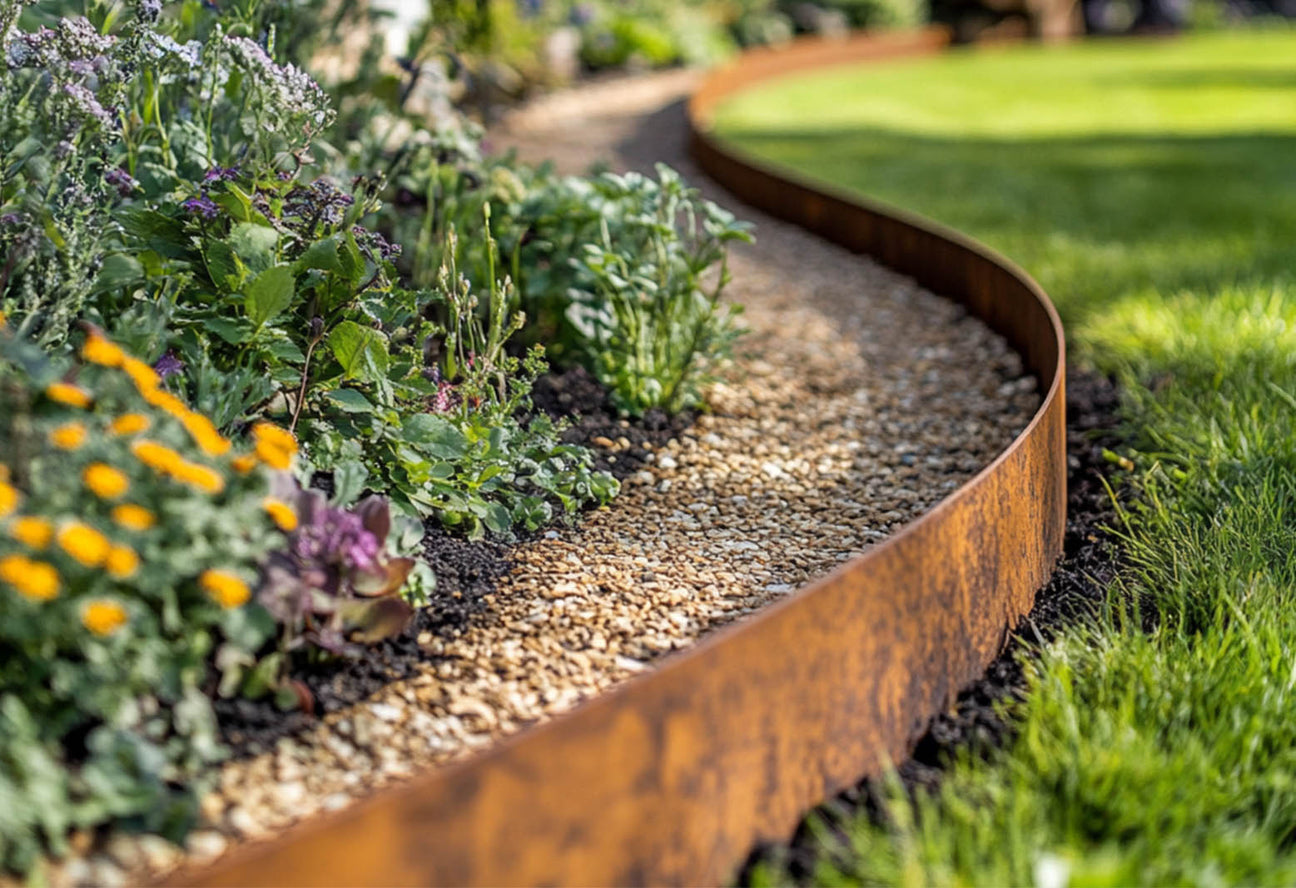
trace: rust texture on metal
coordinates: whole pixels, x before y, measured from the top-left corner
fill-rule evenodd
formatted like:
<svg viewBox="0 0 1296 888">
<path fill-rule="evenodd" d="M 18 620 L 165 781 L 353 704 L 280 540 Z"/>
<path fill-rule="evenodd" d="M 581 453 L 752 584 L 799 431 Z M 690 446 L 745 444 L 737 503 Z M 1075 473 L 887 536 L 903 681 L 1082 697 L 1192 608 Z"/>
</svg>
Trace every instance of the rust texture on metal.
<svg viewBox="0 0 1296 888">
<path fill-rule="evenodd" d="M 695 158 L 738 198 L 911 275 L 935 291 L 964 303 L 1017 347 L 1047 394 L 1028 427 L 994 463 L 919 520 L 830 575 L 563 716 L 527 731 L 459 764 L 433 770 L 346 809 L 295 828 L 271 843 L 246 847 L 213 867 L 178 874 L 176 883 L 203 885 L 340 885 L 709 884 L 728 879 L 756 841 L 785 838 L 809 806 L 905 754 L 928 720 L 986 667 L 1045 582 L 1061 550 L 1065 519 L 1064 349 L 1061 326 L 1044 292 L 1011 263 L 955 232 L 763 166 L 710 135 L 707 123 L 715 102 L 754 81 L 809 67 L 937 52 L 946 40 L 938 31 L 912 36 L 858 39 L 751 53 L 709 79 L 692 100 L 690 118 Z"/>
</svg>

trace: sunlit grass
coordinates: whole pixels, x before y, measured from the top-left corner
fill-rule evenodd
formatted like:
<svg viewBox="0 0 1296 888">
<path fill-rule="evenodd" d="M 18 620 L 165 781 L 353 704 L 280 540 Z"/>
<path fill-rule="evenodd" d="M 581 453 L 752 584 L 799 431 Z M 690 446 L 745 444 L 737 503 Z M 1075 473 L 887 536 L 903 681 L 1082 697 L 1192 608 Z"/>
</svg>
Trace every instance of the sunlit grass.
<svg viewBox="0 0 1296 888">
<path fill-rule="evenodd" d="M 959 761 L 939 796 L 911 809 L 896 800 L 893 829 L 856 824 L 853 849 L 819 874 L 821 880 L 890 884 L 1024 884 L 1066 875 L 1070 885 L 1296 883 L 1296 380 L 1296 32 L 1282 29 L 1154 42 L 1105 43 L 1058 50 L 1015 48 L 797 77 L 738 96 L 717 117 L 722 133 L 750 151 L 951 224 L 1006 252 L 1038 277 L 1057 302 L 1078 356 L 1122 378 L 1127 437 L 1142 501 L 1122 525 L 1131 561 L 1124 587 L 1150 596 L 1161 615 L 1155 633 L 1116 617 L 1057 643 L 1037 665 L 1018 740 L 990 762 Z"/>
</svg>

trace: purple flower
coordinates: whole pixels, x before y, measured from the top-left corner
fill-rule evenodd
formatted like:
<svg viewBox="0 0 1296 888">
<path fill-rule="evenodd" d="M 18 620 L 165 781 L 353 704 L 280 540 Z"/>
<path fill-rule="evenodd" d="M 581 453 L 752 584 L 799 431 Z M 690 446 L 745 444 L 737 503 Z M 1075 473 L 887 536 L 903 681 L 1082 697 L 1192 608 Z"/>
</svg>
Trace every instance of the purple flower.
<svg viewBox="0 0 1296 888">
<path fill-rule="evenodd" d="M 14 212 L 0 214 L 0 226 L 16 226 L 21 224 L 24 220 L 21 214 Z"/>
<path fill-rule="evenodd" d="M 147 23 L 153 23 L 160 17 L 162 9 L 162 4 L 161 0 L 141 0 L 138 6 L 138 14 L 140 19 Z"/>
<path fill-rule="evenodd" d="M 219 207 L 206 194 L 189 198 L 181 204 L 182 209 L 193 215 L 197 215 L 206 220 L 215 219 L 219 213 Z"/>
<path fill-rule="evenodd" d="M 129 197 L 138 186 L 138 182 L 124 169 L 116 168 L 107 171 L 104 175 L 105 182 L 111 186 L 115 187 L 121 197 Z"/>
<path fill-rule="evenodd" d="M 172 375 L 182 373 L 185 365 L 173 352 L 169 351 L 164 354 L 153 364 L 153 368 L 161 377 L 166 378 Z"/>
<path fill-rule="evenodd" d="M 239 171 L 238 166 L 226 168 L 215 166 L 207 171 L 203 179 L 204 183 L 222 182 L 233 181 L 238 177 Z"/>
<path fill-rule="evenodd" d="M 432 407 L 432 411 L 436 413 L 447 413 L 454 409 L 458 399 L 453 390 L 454 388 L 448 381 L 441 381 L 438 386 L 437 393 L 433 398 Z"/>
</svg>

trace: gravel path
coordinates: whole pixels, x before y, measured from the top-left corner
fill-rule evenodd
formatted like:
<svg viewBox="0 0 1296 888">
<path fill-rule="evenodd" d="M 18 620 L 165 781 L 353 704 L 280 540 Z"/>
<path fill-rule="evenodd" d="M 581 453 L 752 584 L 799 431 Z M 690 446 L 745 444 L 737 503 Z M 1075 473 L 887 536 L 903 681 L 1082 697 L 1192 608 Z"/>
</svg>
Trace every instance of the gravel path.
<svg viewBox="0 0 1296 888">
<path fill-rule="evenodd" d="M 204 804 L 205 827 L 191 837 L 187 853 L 194 862 L 215 859 L 235 841 L 261 839 L 315 812 L 337 808 L 420 767 L 452 759 L 565 709 L 646 667 L 655 659 L 786 594 L 883 538 L 929 508 L 987 464 L 1023 428 L 1038 402 L 1033 378 L 1022 378 L 1019 359 L 981 323 L 902 277 L 781 223 L 735 206 L 756 224 L 757 245 L 736 250 L 730 297 L 746 306 L 745 353 L 694 428 L 655 451 L 647 469 L 628 479 L 621 499 L 580 524 L 514 550 L 515 568 L 489 602 L 489 612 L 455 636 L 423 639 L 433 657 L 415 678 L 398 681 L 349 711 L 330 715 L 309 732 L 224 768 L 220 788 Z M 673 164 L 699 185 L 702 177 L 683 155 L 683 97 L 696 78 L 691 72 L 673 72 L 624 83 L 602 83 L 555 95 L 511 114 L 490 137 L 495 148 L 515 147 L 525 160 L 553 159 L 567 172 L 604 159 L 614 168 L 650 170 L 655 160 Z M 106 850 L 67 865 L 56 883 L 124 883 L 171 869 L 185 856 L 160 841 L 116 838 Z"/>
</svg>

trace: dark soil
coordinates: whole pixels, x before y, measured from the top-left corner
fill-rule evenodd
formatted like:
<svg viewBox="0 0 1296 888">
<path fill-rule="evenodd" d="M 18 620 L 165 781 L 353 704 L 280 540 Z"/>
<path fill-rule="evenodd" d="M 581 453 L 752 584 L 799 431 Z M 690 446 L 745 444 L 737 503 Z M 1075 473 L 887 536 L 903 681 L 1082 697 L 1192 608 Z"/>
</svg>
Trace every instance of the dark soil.
<svg viewBox="0 0 1296 888">
<path fill-rule="evenodd" d="M 1094 373 L 1070 371 L 1067 380 L 1068 514 L 1063 556 L 1048 585 L 1038 595 L 1032 611 L 1015 632 L 1003 652 L 980 679 L 960 694 L 951 710 L 935 717 L 915 746 L 911 758 L 898 768 L 900 780 L 911 793 L 938 788 L 947 764 L 960 749 L 987 757 L 1014 738 L 1011 704 L 1021 700 L 1025 685 L 1021 658 L 1067 629 L 1098 614 L 1121 564 L 1120 545 L 1107 529 L 1115 525 L 1116 511 L 1103 479 L 1113 479 L 1120 470 L 1103 453 L 1121 443 L 1116 429 L 1119 394 L 1111 381 Z M 871 777 L 817 809 L 813 818 L 805 819 L 787 845 L 764 845 L 754 850 L 738 879 L 740 884 L 749 885 L 757 865 L 768 864 L 800 884 L 810 880 L 821 855 L 833 853 L 834 838 L 846 849 L 849 824 L 863 815 L 877 821 L 882 817 L 880 784 Z M 817 821 L 818 827 L 812 830 L 809 819 Z"/>
<path fill-rule="evenodd" d="M 487 607 L 487 597 L 496 591 L 497 581 L 511 569 L 507 544 L 487 541 L 471 541 L 449 534 L 433 521 L 427 522 L 422 554 L 438 579 L 430 604 L 419 610 L 401 635 L 365 649 L 361 657 L 335 660 L 311 669 L 295 669 L 294 677 L 303 682 L 313 698 L 314 712 L 281 710 L 272 700 L 217 699 L 215 707 L 223 739 L 235 756 L 255 755 L 269 748 L 278 739 L 309 728 L 319 715 L 352 706 L 391 682 L 415 676 L 419 663 L 434 659 L 416 640 L 426 632 L 438 638 L 458 632 Z"/>
<path fill-rule="evenodd" d="M 641 470 L 652 450 L 680 436 L 693 425 L 697 411 L 686 411 L 671 417 L 660 410 L 654 409 L 634 421 L 621 418 L 609 400 L 607 389 L 582 367 L 575 367 L 559 373 L 551 373 L 538 380 L 532 391 L 532 400 L 537 409 L 556 419 L 571 418 L 572 423 L 562 436 L 563 442 L 587 446 L 594 455 L 596 468 L 622 480 Z M 620 444 L 623 437 L 628 445 Z"/>
</svg>

